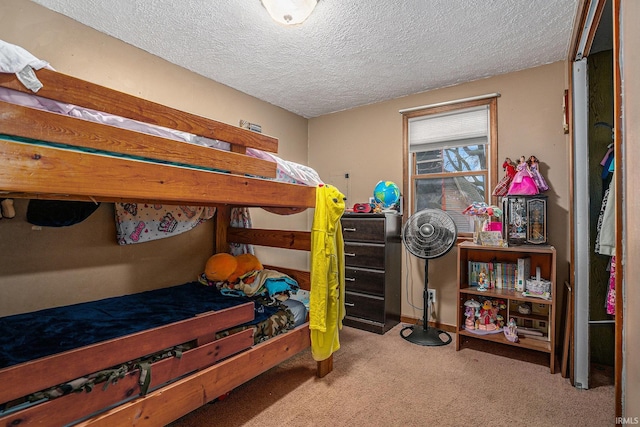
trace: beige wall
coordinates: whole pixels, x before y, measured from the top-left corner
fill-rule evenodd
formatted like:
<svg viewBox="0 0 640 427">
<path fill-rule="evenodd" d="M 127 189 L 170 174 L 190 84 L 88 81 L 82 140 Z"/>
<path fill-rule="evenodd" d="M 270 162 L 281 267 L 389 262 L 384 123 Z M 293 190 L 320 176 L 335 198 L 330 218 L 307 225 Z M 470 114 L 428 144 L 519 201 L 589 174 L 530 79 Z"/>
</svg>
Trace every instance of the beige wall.
<svg viewBox="0 0 640 427">
<path fill-rule="evenodd" d="M 123 247 L 116 244 L 112 205 L 105 204 L 85 222 L 66 228 L 46 228 L 37 232 L 25 221 L 26 201 L 17 201 L 17 218 L 10 220 L 2 219 L 0 225 L 0 316 L 65 304 L 181 283 L 196 278 L 213 249 L 213 229 L 210 223 L 183 235 L 159 241 Z M 183 69 L 26 0 L 3 0 L 0 4 L 0 39 L 23 47 L 38 57 L 48 61 L 58 71 L 236 126 L 241 118 L 262 125 L 264 133 L 278 137 L 280 141 L 279 154 L 284 158 L 302 163 L 307 162 L 307 120 L 301 117 Z M 307 213 L 281 218 L 258 210 L 253 217 L 255 227 L 275 228 L 286 226 L 295 229 L 304 229 L 307 225 Z M 258 250 L 258 256 L 267 263 L 307 267 L 306 253 L 296 253 L 285 259 L 282 254 Z"/>
<path fill-rule="evenodd" d="M 568 167 L 569 161 L 568 140 L 563 131 L 562 102 L 566 77 L 564 61 L 536 68 L 471 82 L 311 119 L 309 123 L 309 164 L 316 169 L 325 180 L 332 182 L 348 195 L 348 204 L 367 201 L 376 183 L 383 179 L 402 183 L 402 119 L 398 111 L 407 108 L 498 92 L 498 131 L 499 147 L 498 158 L 535 155 L 541 160 L 541 169 L 551 188 L 547 193 L 549 197 L 549 239 L 558 251 L 558 282 L 561 286 L 567 278 L 569 256 L 569 208 Z M 437 291 L 437 320 L 446 324 L 456 325 L 456 250 L 442 258 L 430 261 L 430 287 Z M 414 307 L 422 308 L 423 262 L 405 254 L 404 262 L 410 272 L 408 292 L 405 285 L 406 272 L 403 273 L 402 315 L 421 319 L 422 313 Z M 349 173 L 349 179 L 344 179 L 344 173 Z"/>
<path fill-rule="evenodd" d="M 623 317 L 624 321 L 623 338 L 624 345 L 623 378 L 622 390 L 623 394 L 623 415 L 627 417 L 640 417 L 640 365 L 637 360 L 640 355 L 640 336 L 638 329 L 640 322 L 640 287 L 637 279 L 640 275 L 640 266 L 637 261 L 640 254 L 640 225 L 638 213 L 640 209 L 640 197 L 636 186 L 639 178 L 637 163 L 640 156 L 640 82 L 638 76 L 640 69 L 640 29 L 637 24 L 640 20 L 640 2 L 633 0 L 623 0 L 621 12 L 621 29 L 620 42 L 622 54 L 624 59 L 621 64 L 623 81 L 623 134 L 624 164 L 622 170 L 624 183 L 629 181 L 630 185 L 625 184 L 623 189 L 625 225 L 623 241 L 625 258 L 623 294 L 624 298 L 624 308 Z"/>
<path fill-rule="evenodd" d="M 367 201 L 376 182 L 382 179 L 402 182 L 402 122 L 398 110 L 411 107 L 496 92 L 503 94 L 498 101 L 499 157 L 535 154 L 541 159 L 543 172 L 551 185 L 549 218 L 551 243 L 558 249 L 558 284 L 566 280 L 569 255 L 568 142 L 562 131 L 562 94 L 565 87 L 565 65 L 558 63 L 433 91 L 307 120 L 185 70 L 25 0 L 3 0 L 0 4 L 0 39 L 23 46 L 37 56 L 47 60 L 59 71 L 182 109 L 233 124 L 242 118 L 261 124 L 265 133 L 280 137 L 280 156 L 316 167 L 324 179 L 338 186 L 349 198 L 348 203 Z M 116 246 L 112 206 L 105 204 L 85 222 L 69 228 L 34 230 L 24 219 L 27 201 L 16 201 L 17 218 L 0 222 L 0 316 L 167 285 L 194 278 L 212 250 L 212 228 L 210 224 L 172 239 L 124 247 Z M 627 158 L 626 169 L 631 171 L 631 159 L 637 158 L 638 120 L 638 101 L 634 98 L 640 91 L 633 77 L 640 66 L 637 57 L 639 35 L 640 4 L 634 0 L 623 0 L 623 50 L 625 54 L 625 127 Z M 636 406 L 629 403 L 640 401 L 640 369 L 634 361 L 640 352 L 640 341 L 634 327 L 640 323 L 636 309 L 625 311 L 625 378 L 623 389 L 627 416 L 639 416 Z M 431 286 L 438 291 L 437 319 L 448 324 L 455 324 L 455 251 L 441 259 L 431 261 Z M 403 315 L 419 319 L 422 313 L 411 305 L 421 306 L 422 263 L 414 258 L 404 256 L 410 272 L 408 298 L 403 274 Z M 280 219 L 255 210 L 255 226 L 306 229 L 309 213 Z M 628 230 L 630 236 L 637 236 L 638 195 L 626 188 Z M 640 293 L 637 286 L 624 287 L 626 307 L 637 307 L 640 303 Z M 291 263 L 290 254 L 261 251 L 258 255 L 273 263 Z M 627 284 L 638 276 L 637 265 L 626 263 Z M 303 254 L 295 254 L 292 263 L 302 266 L 307 260 Z M 626 239 L 627 249 L 638 251 L 636 240 Z"/>
</svg>

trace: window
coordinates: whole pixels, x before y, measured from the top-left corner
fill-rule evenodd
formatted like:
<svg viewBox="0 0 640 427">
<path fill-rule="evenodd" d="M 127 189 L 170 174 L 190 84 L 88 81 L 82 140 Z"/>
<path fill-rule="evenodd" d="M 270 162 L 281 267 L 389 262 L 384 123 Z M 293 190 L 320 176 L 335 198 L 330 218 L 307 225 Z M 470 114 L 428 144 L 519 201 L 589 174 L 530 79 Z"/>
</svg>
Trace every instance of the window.
<svg viewBox="0 0 640 427">
<path fill-rule="evenodd" d="M 404 193 L 408 196 L 410 213 L 427 208 L 436 208 L 444 210 L 451 215 L 461 235 L 473 232 L 473 219 L 462 214 L 463 210 L 473 202 L 480 201 L 491 203 L 491 192 L 496 182 L 497 124 L 496 112 L 498 94 L 473 99 L 416 108 L 402 111 L 405 137 L 404 146 L 405 157 L 404 180 L 405 184 Z"/>
</svg>

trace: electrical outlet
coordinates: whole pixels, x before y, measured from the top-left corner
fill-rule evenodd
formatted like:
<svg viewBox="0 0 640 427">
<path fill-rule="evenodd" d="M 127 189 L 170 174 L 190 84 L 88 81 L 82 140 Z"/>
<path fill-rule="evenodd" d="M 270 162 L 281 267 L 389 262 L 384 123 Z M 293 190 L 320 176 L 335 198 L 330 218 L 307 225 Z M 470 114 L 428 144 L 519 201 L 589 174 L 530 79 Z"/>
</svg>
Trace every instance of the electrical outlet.
<svg viewBox="0 0 640 427">
<path fill-rule="evenodd" d="M 436 303 L 436 290 L 432 289 L 429 289 L 428 292 L 428 297 L 430 302 L 432 303 Z"/>
</svg>

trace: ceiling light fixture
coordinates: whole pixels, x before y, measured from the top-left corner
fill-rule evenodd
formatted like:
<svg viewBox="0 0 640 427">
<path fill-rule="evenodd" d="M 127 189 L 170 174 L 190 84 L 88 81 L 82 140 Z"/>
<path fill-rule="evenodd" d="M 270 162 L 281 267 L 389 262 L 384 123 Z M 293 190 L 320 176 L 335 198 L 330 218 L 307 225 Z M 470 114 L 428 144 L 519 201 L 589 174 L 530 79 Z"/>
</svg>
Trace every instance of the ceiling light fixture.
<svg viewBox="0 0 640 427">
<path fill-rule="evenodd" d="M 286 25 L 293 25 L 300 24 L 306 20 L 313 11 L 319 0 L 261 0 L 263 5 L 270 15 L 276 22 Z"/>
</svg>

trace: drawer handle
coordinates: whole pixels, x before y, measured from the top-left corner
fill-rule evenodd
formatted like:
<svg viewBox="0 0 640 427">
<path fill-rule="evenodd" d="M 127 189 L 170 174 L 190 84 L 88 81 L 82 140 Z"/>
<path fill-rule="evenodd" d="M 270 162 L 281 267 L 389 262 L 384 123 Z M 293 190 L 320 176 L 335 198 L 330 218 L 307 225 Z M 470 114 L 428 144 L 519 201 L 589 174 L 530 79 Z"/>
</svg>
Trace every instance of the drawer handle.
<svg viewBox="0 0 640 427">
<path fill-rule="evenodd" d="M 354 257 L 357 255 L 354 253 L 349 253 L 345 252 L 344 255 L 350 257 Z"/>
<path fill-rule="evenodd" d="M 345 281 L 354 282 L 356 281 L 356 279 L 351 277 L 345 277 Z"/>
<path fill-rule="evenodd" d="M 345 306 L 349 307 L 353 307 L 356 305 L 353 303 L 349 303 L 345 302 Z"/>
<path fill-rule="evenodd" d="M 344 229 L 343 227 L 343 231 L 348 232 L 355 232 L 356 230 L 356 228 L 349 228 L 345 227 Z"/>
</svg>

